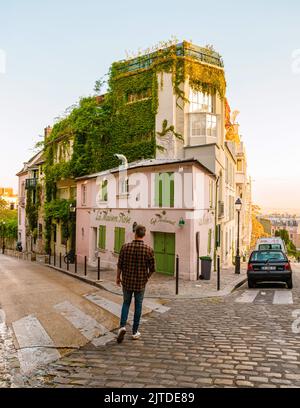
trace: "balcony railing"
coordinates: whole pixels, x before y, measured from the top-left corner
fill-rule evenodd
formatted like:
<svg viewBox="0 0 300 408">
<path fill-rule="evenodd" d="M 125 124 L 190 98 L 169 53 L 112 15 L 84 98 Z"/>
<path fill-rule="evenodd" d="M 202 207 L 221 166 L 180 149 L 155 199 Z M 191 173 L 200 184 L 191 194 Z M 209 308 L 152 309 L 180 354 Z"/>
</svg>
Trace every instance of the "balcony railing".
<svg viewBox="0 0 300 408">
<path fill-rule="evenodd" d="M 219 219 L 224 217 L 225 213 L 225 206 L 223 201 L 219 201 L 218 204 L 218 217 Z"/>
<path fill-rule="evenodd" d="M 37 187 L 38 179 L 36 178 L 28 178 L 30 179 L 26 179 L 25 184 L 25 189 L 35 189 Z"/>
<path fill-rule="evenodd" d="M 208 49 L 201 47 L 188 43 L 180 43 L 175 46 L 175 51 L 168 47 L 164 50 L 166 55 L 168 55 L 168 50 L 170 50 L 170 55 L 174 54 L 180 57 L 190 57 L 201 62 L 208 63 L 220 67 L 224 67 L 223 61 L 221 57 L 217 52 L 209 51 Z M 134 58 L 127 61 L 122 61 L 115 63 L 115 68 L 118 73 L 119 74 L 136 70 L 148 68 L 162 56 L 162 50 L 158 51 Z"/>
<path fill-rule="evenodd" d="M 204 113 L 201 112 L 197 113 L 189 113 L 189 145 L 192 146 L 202 145 L 216 143 L 218 142 L 219 117 L 217 115 L 209 113 Z"/>
</svg>

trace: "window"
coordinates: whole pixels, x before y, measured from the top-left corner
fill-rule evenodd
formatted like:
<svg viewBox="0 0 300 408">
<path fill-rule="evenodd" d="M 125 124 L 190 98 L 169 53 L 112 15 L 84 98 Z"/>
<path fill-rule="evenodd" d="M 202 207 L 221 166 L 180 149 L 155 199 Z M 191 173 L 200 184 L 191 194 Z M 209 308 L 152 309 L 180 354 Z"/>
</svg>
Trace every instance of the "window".
<svg viewBox="0 0 300 408">
<path fill-rule="evenodd" d="M 129 179 L 127 178 L 122 178 L 120 179 L 119 188 L 119 194 L 128 194 L 129 192 Z"/>
<path fill-rule="evenodd" d="M 250 259 L 250 262 L 265 262 L 269 261 L 276 262 L 276 261 L 281 262 L 286 262 L 287 260 L 286 256 L 280 251 L 277 252 L 273 251 L 272 252 L 268 251 L 264 251 L 256 252 L 258 251 L 254 252 L 253 252 Z"/>
<path fill-rule="evenodd" d="M 190 112 L 202 112 L 213 113 L 214 109 L 213 104 L 213 99 L 212 95 L 205 93 L 200 92 L 190 89 L 190 99 L 189 97 L 190 105 Z"/>
<path fill-rule="evenodd" d="M 170 172 L 171 173 L 157 173 L 155 176 L 155 206 L 160 207 L 174 207 L 174 173 Z"/>
<path fill-rule="evenodd" d="M 100 196 L 102 201 L 107 201 L 108 199 L 108 180 L 102 180 L 100 187 L 100 192 L 101 192 Z"/>
<path fill-rule="evenodd" d="M 115 227 L 114 236 L 114 252 L 119 254 L 122 247 L 125 242 L 125 228 L 117 227 Z"/>
<path fill-rule="evenodd" d="M 81 190 L 81 199 L 82 205 L 86 205 L 87 201 L 87 187 L 86 185 L 82 185 Z"/>
<path fill-rule="evenodd" d="M 191 121 L 191 132 L 190 136 L 192 137 L 199 136 L 209 136 L 216 137 L 217 135 L 217 118 L 215 115 L 205 114 L 193 114 L 190 119 Z"/>
<path fill-rule="evenodd" d="M 102 225 L 100 225 L 99 228 L 99 235 L 98 244 L 98 248 L 104 250 L 106 249 L 106 226 Z"/>
<path fill-rule="evenodd" d="M 242 172 L 243 170 L 243 163 L 242 159 L 237 159 L 237 170 L 238 172 Z"/>
<path fill-rule="evenodd" d="M 136 93 L 131 93 L 127 94 L 127 103 L 132 103 L 140 101 L 147 99 L 151 97 L 151 89 L 149 88 L 150 89 L 145 89 L 140 91 Z"/>
</svg>

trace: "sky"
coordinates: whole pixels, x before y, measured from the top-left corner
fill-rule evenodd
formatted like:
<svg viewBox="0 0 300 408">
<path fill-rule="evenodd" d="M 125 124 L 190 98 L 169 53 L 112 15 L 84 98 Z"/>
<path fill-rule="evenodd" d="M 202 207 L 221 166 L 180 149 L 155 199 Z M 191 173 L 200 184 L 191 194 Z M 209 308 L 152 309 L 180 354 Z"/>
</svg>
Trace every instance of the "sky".
<svg viewBox="0 0 300 408">
<path fill-rule="evenodd" d="M 290 0 L 214 1 L 191 0 L 187 2 L 172 0 L 144 2 L 140 0 L 116 0 L 112 2 L 97 0 L 54 0 L 50 1 L 30 0 L 0 1 L 0 185 L 17 187 L 16 173 L 33 154 L 32 148 L 47 125 L 51 125 L 64 111 L 81 97 L 92 94 L 95 81 L 107 73 L 112 62 L 125 58 L 127 52 L 146 48 L 175 36 L 180 40 L 191 40 L 197 45 L 213 44 L 224 60 L 228 87 L 227 96 L 232 109 L 241 111 L 238 118 L 241 133 L 247 149 L 249 172 L 253 180 L 253 201 L 264 209 L 300 210 L 300 23 L 300 0 Z"/>
</svg>

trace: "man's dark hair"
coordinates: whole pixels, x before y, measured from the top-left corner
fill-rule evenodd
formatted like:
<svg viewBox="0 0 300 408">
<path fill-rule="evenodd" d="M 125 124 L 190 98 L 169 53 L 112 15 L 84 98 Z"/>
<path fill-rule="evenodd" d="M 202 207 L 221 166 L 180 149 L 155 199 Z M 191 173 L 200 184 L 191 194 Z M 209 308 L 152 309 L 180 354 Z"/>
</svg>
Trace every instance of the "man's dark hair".
<svg viewBox="0 0 300 408">
<path fill-rule="evenodd" d="M 138 238 L 142 238 L 144 237 L 146 233 L 146 229 L 145 227 L 141 225 L 137 225 L 135 229 L 135 233 Z"/>
</svg>

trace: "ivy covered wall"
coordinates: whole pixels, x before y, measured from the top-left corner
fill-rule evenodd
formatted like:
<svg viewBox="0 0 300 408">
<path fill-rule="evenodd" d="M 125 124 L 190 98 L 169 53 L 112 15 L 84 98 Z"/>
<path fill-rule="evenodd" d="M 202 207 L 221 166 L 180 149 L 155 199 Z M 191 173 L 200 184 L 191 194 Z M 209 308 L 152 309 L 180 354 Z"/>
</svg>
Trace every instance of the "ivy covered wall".
<svg viewBox="0 0 300 408">
<path fill-rule="evenodd" d="M 163 135 L 164 128 L 155 130 L 155 118 L 158 107 L 158 87 L 163 85 L 160 73 L 167 72 L 172 74 L 174 93 L 178 99 L 186 100 L 180 86 L 188 78 L 193 89 L 214 93 L 218 93 L 220 97 L 224 98 L 226 86 L 222 61 L 219 55 L 210 49 L 201 49 L 186 42 L 183 42 L 128 61 L 123 61 L 112 64 L 109 74 L 108 91 L 103 97 L 95 97 L 83 98 L 67 117 L 56 123 L 45 145 L 46 203 L 45 210 L 47 247 L 49 248 L 52 220 L 59 222 L 60 218 L 53 216 L 53 206 L 57 214 L 66 209 L 65 200 L 59 200 L 56 196 L 57 187 L 56 183 L 62 179 L 72 179 L 76 177 L 104 170 L 119 165 L 118 159 L 114 158 L 114 153 L 121 153 L 125 155 L 129 162 L 144 158 L 154 158 L 157 150 L 161 146 L 156 146 L 156 131 Z M 71 160 L 56 161 L 58 145 L 62 143 L 68 143 L 72 140 Z M 181 137 L 175 131 L 171 129 L 174 137 Z M 164 123 L 166 129 L 169 129 L 168 124 Z M 66 221 L 66 212 L 62 218 Z"/>
</svg>

